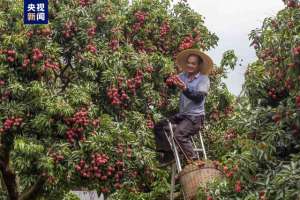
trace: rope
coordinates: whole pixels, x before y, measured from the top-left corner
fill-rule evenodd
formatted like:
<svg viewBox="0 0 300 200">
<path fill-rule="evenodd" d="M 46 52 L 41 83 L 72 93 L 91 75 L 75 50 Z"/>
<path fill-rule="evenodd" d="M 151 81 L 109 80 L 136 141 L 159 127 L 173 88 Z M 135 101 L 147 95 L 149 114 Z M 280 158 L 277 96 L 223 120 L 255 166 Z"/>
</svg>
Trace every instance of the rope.
<svg viewBox="0 0 300 200">
<path fill-rule="evenodd" d="M 179 147 L 181 151 L 184 155 L 184 156 L 188 162 L 189 159 L 187 155 L 179 143 L 175 137 L 175 135 L 173 138 L 173 139 L 175 142 Z M 172 128 L 172 124 L 170 121 L 171 125 L 171 126 L 173 133 L 174 134 L 173 127 Z M 171 141 L 169 141 L 169 138 L 168 140 L 170 144 L 170 146 L 171 144 L 172 146 Z M 166 132 L 166 130 L 164 129 L 165 134 Z M 173 147 L 176 148 L 176 147 L 177 146 Z M 169 135 L 170 137 L 170 132 Z"/>
<path fill-rule="evenodd" d="M 180 149 L 184 155 L 187 161 L 188 160 L 189 160 L 188 156 L 186 154 L 183 149 L 180 145 L 176 138 L 175 137 L 173 138 L 174 140 L 180 148 Z M 175 146 L 175 148 L 176 148 L 176 147 Z"/>
</svg>

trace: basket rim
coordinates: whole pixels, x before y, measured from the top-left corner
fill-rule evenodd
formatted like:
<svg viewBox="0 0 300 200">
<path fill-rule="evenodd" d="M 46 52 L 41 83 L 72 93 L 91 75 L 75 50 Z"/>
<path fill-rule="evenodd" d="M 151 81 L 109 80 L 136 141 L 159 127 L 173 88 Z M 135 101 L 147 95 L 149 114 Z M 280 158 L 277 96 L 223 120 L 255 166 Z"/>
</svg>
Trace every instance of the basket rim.
<svg viewBox="0 0 300 200">
<path fill-rule="evenodd" d="M 225 173 L 219 169 L 212 167 L 200 167 L 202 168 L 197 168 L 190 171 L 186 172 L 183 170 L 179 173 L 179 177 L 180 177 L 187 174 L 188 173 L 193 172 L 198 170 L 207 169 L 213 169 L 218 171 L 221 172 L 222 175 L 225 176 Z"/>
</svg>

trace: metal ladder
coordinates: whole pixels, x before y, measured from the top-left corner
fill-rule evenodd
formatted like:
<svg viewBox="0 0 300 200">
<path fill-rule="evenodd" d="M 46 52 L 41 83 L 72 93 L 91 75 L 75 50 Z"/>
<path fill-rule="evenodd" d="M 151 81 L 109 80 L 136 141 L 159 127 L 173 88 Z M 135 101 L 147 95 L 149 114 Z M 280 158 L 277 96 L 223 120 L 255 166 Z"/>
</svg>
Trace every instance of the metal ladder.
<svg viewBox="0 0 300 200">
<path fill-rule="evenodd" d="M 170 132 L 170 134 L 167 134 L 165 130 L 164 132 L 174 154 L 175 162 L 172 166 L 171 186 L 170 196 L 170 200 L 174 200 L 175 182 L 175 178 L 176 174 L 179 174 L 182 170 L 182 165 L 180 160 L 179 153 L 177 147 L 178 146 L 181 148 L 177 142 L 177 146 L 176 144 L 176 140 L 174 136 L 173 127 L 173 126 L 169 120 L 167 120 Z M 197 134 L 193 136 L 191 136 L 191 139 L 194 147 L 193 149 L 196 153 L 197 154 L 197 158 L 200 159 L 200 152 L 204 153 L 203 154 L 204 159 L 207 160 L 207 156 L 204 144 L 202 134 L 200 129 L 198 135 L 198 137 L 199 135 L 201 148 L 197 147 L 196 143 L 193 137 L 195 137 Z M 184 200 L 187 200 L 186 196 L 183 191 L 183 194 Z"/>
</svg>

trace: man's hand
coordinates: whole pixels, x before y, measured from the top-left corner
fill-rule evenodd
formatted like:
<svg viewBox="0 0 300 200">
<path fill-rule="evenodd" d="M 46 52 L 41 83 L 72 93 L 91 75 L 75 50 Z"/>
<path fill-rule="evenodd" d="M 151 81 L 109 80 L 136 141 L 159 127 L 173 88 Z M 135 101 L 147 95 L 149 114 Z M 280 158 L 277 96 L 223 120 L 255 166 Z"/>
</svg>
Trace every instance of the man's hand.
<svg viewBox="0 0 300 200">
<path fill-rule="evenodd" d="M 185 83 L 180 79 L 178 75 L 176 75 L 175 78 L 175 84 L 179 89 L 183 91 L 187 89 L 187 87 Z"/>
</svg>

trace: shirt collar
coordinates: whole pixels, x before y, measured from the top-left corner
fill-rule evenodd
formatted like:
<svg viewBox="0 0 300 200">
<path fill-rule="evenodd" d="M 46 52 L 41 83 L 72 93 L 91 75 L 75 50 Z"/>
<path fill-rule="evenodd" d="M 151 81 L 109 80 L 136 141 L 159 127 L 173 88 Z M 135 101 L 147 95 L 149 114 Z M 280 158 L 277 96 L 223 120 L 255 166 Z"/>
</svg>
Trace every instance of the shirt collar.
<svg viewBox="0 0 300 200">
<path fill-rule="evenodd" d="M 188 73 L 185 72 L 185 75 L 188 81 L 190 82 L 196 79 L 200 76 L 200 72 L 197 73 L 192 80 L 189 80 L 188 77 Z"/>
<path fill-rule="evenodd" d="M 196 79 L 200 76 L 200 72 L 199 72 L 195 75 L 195 79 Z"/>
</svg>

